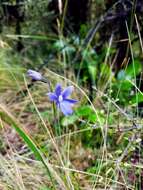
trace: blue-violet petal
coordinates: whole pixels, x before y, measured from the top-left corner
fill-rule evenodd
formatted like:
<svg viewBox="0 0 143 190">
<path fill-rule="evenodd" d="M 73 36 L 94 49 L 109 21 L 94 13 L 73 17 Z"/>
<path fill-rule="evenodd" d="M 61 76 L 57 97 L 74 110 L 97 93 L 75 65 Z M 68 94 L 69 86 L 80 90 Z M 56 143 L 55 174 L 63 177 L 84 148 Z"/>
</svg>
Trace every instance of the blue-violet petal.
<svg viewBox="0 0 143 190">
<path fill-rule="evenodd" d="M 55 93 L 47 93 L 47 94 L 49 97 L 50 101 L 57 101 L 57 95 L 56 97 Z"/>
<path fill-rule="evenodd" d="M 61 110 L 65 116 L 71 115 L 73 112 L 72 107 L 71 109 L 71 104 L 65 101 L 64 101 L 59 104 L 61 105 L 59 105 Z"/>
<path fill-rule="evenodd" d="M 77 100 L 71 99 L 64 99 L 64 101 L 66 101 L 72 104 L 74 104 L 78 102 Z"/>
<path fill-rule="evenodd" d="M 57 84 L 55 89 L 55 93 L 58 97 L 61 93 L 62 91 L 62 88 L 60 84 Z"/>
<path fill-rule="evenodd" d="M 62 95 L 64 99 L 71 95 L 71 94 L 74 89 L 74 87 L 72 86 L 70 86 L 66 88 L 65 89 L 62 93 Z"/>
</svg>

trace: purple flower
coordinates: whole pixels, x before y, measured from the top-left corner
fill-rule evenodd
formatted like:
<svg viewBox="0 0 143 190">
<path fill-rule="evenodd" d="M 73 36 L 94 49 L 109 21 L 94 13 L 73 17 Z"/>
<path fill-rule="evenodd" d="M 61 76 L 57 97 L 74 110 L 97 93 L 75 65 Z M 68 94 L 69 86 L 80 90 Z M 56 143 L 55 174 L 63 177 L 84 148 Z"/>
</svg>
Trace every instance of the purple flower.
<svg viewBox="0 0 143 190">
<path fill-rule="evenodd" d="M 70 86 L 66 88 L 62 91 L 62 88 L 60 84 L 57 84 L 54 92 L 53 93 L 51 92 L 46 94 L 49 96 L 50 101 L 52 101 L 56 103 L 57 107 L 61 110 L 63 114 L 67 116 L 67 115 L 71 115 L 73 113 L 72 106 L 79 101 L 72 99 L 68 99 L 68 96 L 70 96 L 74 88 L 73 86 Z"/>
<path fill-rule="evenodd" d="M 27 72 L 28 76 L 32 78 L 33 81 L 41 81 L 43 77 L 42 76 L 39 72 L 29 69 Z"/>
</svg>

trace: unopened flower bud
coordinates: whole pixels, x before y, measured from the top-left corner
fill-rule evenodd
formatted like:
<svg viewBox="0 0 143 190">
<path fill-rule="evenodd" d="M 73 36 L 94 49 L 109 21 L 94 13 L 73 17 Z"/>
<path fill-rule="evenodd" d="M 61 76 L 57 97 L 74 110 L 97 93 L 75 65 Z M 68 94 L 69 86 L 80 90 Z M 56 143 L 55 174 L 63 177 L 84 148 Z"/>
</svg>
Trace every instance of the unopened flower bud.
<svg viewBox="0 0 143 190">
<path fill-rule="evenodd" d="M 43 77 L 42 77 L 41 73 L 38 72 L 30 69 L 27 71 L 28 76 L 32 78 L 32 80 L 37 81 L 41 81 Z"/>
</svg>

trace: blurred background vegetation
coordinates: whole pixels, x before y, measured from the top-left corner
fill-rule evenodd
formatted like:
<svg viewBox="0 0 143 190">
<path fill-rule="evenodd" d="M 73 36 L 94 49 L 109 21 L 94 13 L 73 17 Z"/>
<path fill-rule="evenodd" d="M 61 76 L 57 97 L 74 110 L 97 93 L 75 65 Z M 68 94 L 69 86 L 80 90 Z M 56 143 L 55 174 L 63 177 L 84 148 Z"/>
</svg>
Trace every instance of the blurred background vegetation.
<svg viewBox="0 0 143 190">
<path fill-rule="evenodd" d="M 142 73 L 143 53 L 143 0 L 21 0 L 0 0 L 0 189 L 17 190 L 32 190 L 73 189 L 77 190 L 104 189 L 143 189 L 143 154 L 142 150 L 143 142 L 142 128 L 143 104 L 143 77 Z M 54 88 L 56 83 L 60 83 L 65 87 L 68 85 L 74 85 L 75 89 L 73 95 L 79 102 L 75 107 L 73 116 L 65 117 L 61 114 L 54 115 L 54 110 L 46 95 L 49 90 L 47 85 L 40 82 L 32 82 L 26 75 L 28 69 L 33 69 L 43 74 L 43 76 L 49 80 Z"/>
</svg>

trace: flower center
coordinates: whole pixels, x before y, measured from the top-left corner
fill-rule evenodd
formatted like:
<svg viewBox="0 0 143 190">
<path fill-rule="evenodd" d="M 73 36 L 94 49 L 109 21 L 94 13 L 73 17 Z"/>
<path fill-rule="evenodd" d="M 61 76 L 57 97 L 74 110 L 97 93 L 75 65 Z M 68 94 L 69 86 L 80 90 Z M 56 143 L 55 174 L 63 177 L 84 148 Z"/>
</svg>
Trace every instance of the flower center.
<svg viewBox="0 0 143 190">
<path fill-rule="evenodd" d="M 63 99 L 62 95 L 60 95 L 58 100 L 60 101 L 58 102 L 62 102 L 63 100 Z"/>
</svg>

